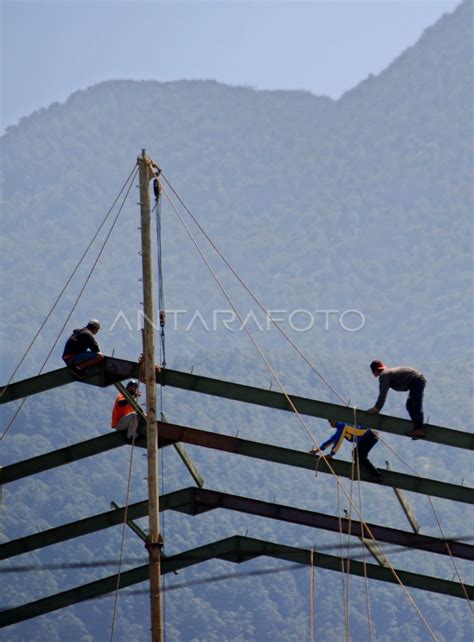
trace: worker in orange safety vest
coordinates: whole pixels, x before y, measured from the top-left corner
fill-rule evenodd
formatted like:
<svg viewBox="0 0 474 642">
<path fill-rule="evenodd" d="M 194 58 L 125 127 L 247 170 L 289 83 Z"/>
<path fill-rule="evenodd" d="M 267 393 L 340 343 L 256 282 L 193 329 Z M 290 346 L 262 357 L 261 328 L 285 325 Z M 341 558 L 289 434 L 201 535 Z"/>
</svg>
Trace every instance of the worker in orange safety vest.
<svg viewBox="0 0 474 642">
<path fill-rule="evenodd" d="M 112 412 L 111 428 L 121 431 L 127 429 L 127 438 L 135 438 L 137 435 L 138 421 L 138 416 L 134 407 L 122 393 L 119 393 L 116 397 Z M 136 399 L 142 396 L 138 389 L 138 380 L 132 380 L 127 383 L 126 388 L 132 397 Z"/>
</svg>

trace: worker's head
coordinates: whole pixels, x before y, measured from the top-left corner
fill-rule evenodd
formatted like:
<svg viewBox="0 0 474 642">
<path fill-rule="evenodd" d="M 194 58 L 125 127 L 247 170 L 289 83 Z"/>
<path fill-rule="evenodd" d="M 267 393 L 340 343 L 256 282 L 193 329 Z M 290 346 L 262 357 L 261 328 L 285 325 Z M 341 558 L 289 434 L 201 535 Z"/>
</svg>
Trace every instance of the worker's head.
<svg viewBox="0 0 474 642">
<path fill-rule="evenodd" d="M 101 327 L 100 322 L 96 319 L 92 319 L 88 321 L 87 327 L 93 334 L 97 334 Z"/>
<path fill-rule="evenodd" d="M 337 421 L 335 420 L 328 420 L 328 423 L 334 428 L 338 427 L 337 426 Z"/>
<path fill-rule="evenodd" d="M 385 368 L 386 367 L 384 363 L 380 360 L 375 360 L 371 362 L 370 367 L 372 374 L 376 377 L 378 377 Z"/>
<path fill-rule="evenodd" d="M 138 381 L 133 379 L 134 380 L 129 381 L 126 386 L 127 390 L 132 394 L 136 392 L 138 387 Z"/>
</svg>

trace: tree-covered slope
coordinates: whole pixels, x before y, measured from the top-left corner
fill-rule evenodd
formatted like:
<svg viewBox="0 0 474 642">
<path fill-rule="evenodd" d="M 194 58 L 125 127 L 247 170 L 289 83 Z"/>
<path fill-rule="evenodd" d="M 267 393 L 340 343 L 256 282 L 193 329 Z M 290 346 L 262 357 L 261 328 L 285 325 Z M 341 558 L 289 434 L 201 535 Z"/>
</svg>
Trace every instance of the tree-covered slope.
<svg viewBox="0 0 474 642">
<path fill-rule="evenodd" d="M 207 82 L 108 82 L 74 94 L 64 105 L 56 104 L 25 119 L 3 137 L 4 217 L 7 232 L 2 261 L 11 275 L 11 287 L 3 288 L 8 310 L 19 292 L 32 292 L 41 282 L 56 290 L 69 267 L 73 265 L 143 145 L 163 168 L 206 227 L 271 308 L 358 309 L 368 318 L 364 331 L 351 335 L 306 334 L 300 338 L 309 347 L 319 344 L 332 351 L 388 351 L 391 359 L 425 359 L 427 354 L 454 359 L 471 337 L 469 324 L 465 322 L 466 302 L 471 293 L 472 189 L 472 53 L 469 16 L 473 5 L 464 2 L 452 15 L 446 16 L 378 77 L 367 80 L 337 102 L 298 92 L 259 92 Z M 165 272 L 171 307 L 195 309 L 208 299 L 214 302 L 215 287 L 199 268 L 199 260 L 169 211 L 165 212 Z M 135 291 L 137 236 L 133 238 L 134 222 L 118 227 L 99 282 L 89 293 L 97 315 L 109 322 L 116 311 L 118 295 L 116 268 L 128 291 Z M 35 271 L 21 269 L 26 248 Z M 31 320 L 38 302 L 22 313 Z M 42 296 L 38 304 L 47 308 L 50 300 Z"/>
<path fill-rule="evenodd" d="M 472 431 L 472 127 L 472 2 L 464 2 L 451 14 L 445 16 L 378 76 L 369 78 L 336 101 L 302 92 L 257 91 L 205 81 L 156 82 L 110 81 L 73 94 L 64 104 L 55 104 L 25 118 L 2 137 L 2 233 L 1 380 L 7 379 L 117 193 L 142 147 L 146 147 L 204 226 L 268 308 L 281 310 L 286 331 L 290 314 L 299 309 L 313 313 L 315 326 L 291 336 L 344 397 L 364 409 L 375 401 L 377 385 L 367 368 L 373 357 L 415 365 L 427 374 L 426 405 L 431 422 Z M 189 586 L 169 592 L 166 601 L 167 639 L 173 642 L 303 640 L 309 637 L 309 577 L 306 569 L 193 586 L 192 580 L 233 572 L 223 561 L 168 577 L 167 584 L 191 582 Z M 271 378 L 245 334 L 212 327 L 213 312 L 229 307 L 163 198 L 165 296 L 167 310 L 186 310 L 174 330 L 172 313 L 168 315 L 167 354 L 169 366 L 268 388 Z M 121 449 L 13 484 L 3 492 L 3 538 L 14 538 L 108 509 L 110 500 L 125 501 L 129 450 Z M 101 319 L 104 329 L 98 337 L 104 352 L 135 359 L 142 348 L 137 322 L 141 298 L 137 192 L 134 188 L 94 274 L 46 369 L 59 368 L 62 344 L 71 330 L 93 316 Z M 2 443 L 2 465 L 107 432 L 114 392 L 76 384 L 29 399 Z M 325 476 L 190 448 L 204 475 L 207 487 L 337 514 L 335 482 Z M 289 415 L 165 389 L 165 411 L 170 420 L 307 451 L 312 444 L 300 423 Z M 238 533 L 308 548 L 338 543 L 334 535 L 216 510 L 198 517 L 165 516 L 166 553 L 173 553 Z M 8 640 L 100 640 L 109 638 L 113 596 L 45 616 L 8 629 Z M 431 639 L 400 589 L 372 581 L 369 590 L 376 641 Z M 473 485 L 469 454 L 383 435 L 389 445 L 423 476 Z M 115 572 L 115 566 L 9 575 L 1 607 L 22 603 Z M 300 363 L 275 332 L 260 331 L 249 323 L 290 392 L 336 401 L 317 376 Z M 19 558 L 12 563 L 66 563 L 117 559 L 120 529 L 114 529 Z M 413 591 L 414 597 L 441 640 L 463 642 L 470 639 L 469 608 L 463 601 Z M 316 575 L 316 623 L 319 640 L 336 641 L 345 637 L 340 575 L 320 570 Z M 37 372 L 78 292 L 87 271 L 82 268 L 16 378 Z M 147 640 L 148 597 L 122 594 L 116 640 Z M 408 528 L 391 489 L 363 486 L 365 519 L 399 528 Z M 397 553 L 392 560 L 396 566 L 452 579 L 450 560 L 420 553 Z M 364 580 L 351 579 L 351 636 L 359 642 L 368 639 Z M 436 505 L 449 536 L 470 536 L 465 506 L 440 500 Z M 182 465 L 172 451 L 164 453 L 164 491 L 191 485 Z M 425 533 L 440 535 L 427 498 L 409 496 Z M 212 256 L 212 262 L 244 314 L 257 308 Z M 136 453 L 131 501 L 145 498 L 145 459 Z M 386 445 L 379 444 L 372 455 L 376 465 L 408 470 Z M 405 416 L 403 395 L 391 393 L 385 411 Z M 313 420 L 308 424 L 317 442 L 328 436 L 327 422 Z M 357 332 L 348 332 L 340 322 L 342 312 L 358 310 L 345 318 L 350 327 L 363 315 L 366 324 Z M 143 558 L 143 547 L 131 534 L 127 539 L 127 556 Z M 268 560 L 234 569 L 238 573 L 275 565 Z M 2 406 L 2 427 L 6 425 L 14 408 Z M 188 324 L 197 310 L 208 324 Z M 467 564 L 459 564 L 466 580 L 473 583 Z M 300 328 L 308 318 L 302 313 L 293 319 Z M 347 445 L 340 457 L 351 457 Z"/>
</svg>

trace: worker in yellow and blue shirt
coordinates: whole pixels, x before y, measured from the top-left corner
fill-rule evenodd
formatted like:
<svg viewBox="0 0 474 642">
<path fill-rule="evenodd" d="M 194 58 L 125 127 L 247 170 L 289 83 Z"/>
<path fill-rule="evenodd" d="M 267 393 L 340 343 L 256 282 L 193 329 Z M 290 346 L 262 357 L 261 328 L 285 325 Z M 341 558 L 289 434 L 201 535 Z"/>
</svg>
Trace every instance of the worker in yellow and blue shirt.
<svg viewBox="0 0 474 642">
<path fill-rule="evenodd" d="M 381 482 L 383 478 L 382 473 L 372 464 L 368 458 L 368 454 L 378 441 L 378 437 L 375 431 L 361 426 L 356 426 L 332 420 L 329 420 L 330 425 L 336 429 L 335 433 L 319 447 L 313 448 L 310 453 L 316 455 L 320 455 L 328 447 L 332 444 L 332 448 L 328 456 L 331 457 L 336 454 L 345 439 L 357 443 L 353 451 L 354 460 L 357 464 L 357 457 L 362 466 L 364 466 L 371 476 L 371 481 L 377 482 Z"/>
</svg>

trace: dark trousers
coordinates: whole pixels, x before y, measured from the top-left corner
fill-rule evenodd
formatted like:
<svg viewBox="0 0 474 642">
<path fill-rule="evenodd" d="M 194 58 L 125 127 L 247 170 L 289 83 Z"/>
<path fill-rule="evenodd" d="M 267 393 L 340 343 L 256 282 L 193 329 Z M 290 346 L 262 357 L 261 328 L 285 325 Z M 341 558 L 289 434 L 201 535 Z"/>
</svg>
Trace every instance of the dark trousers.
<svg viewBox="0 0 474 642">
<path fill-rule="evenodd" d="M 423 429 L 424 420 L 423 407 L 423 397 L 426 381 L 423 379 L 417 379 L 412 384 L 409 391 L 409 395 L 406 404 L 406 408 L 413 423 L 415 429 Z"/>
<path fill-rule="evenodd" d="M 372 464 L 368 458 L 368 454 L 378 441 L 378 438 L 374 432 L 369 430 L 358 440 L 356 448 L 354 450 L 354 460 L 357 464 L 357 457 L 361 465 L 374 477 L 379 477 L 380 473 L 376 467 Z"/>
</svg>

